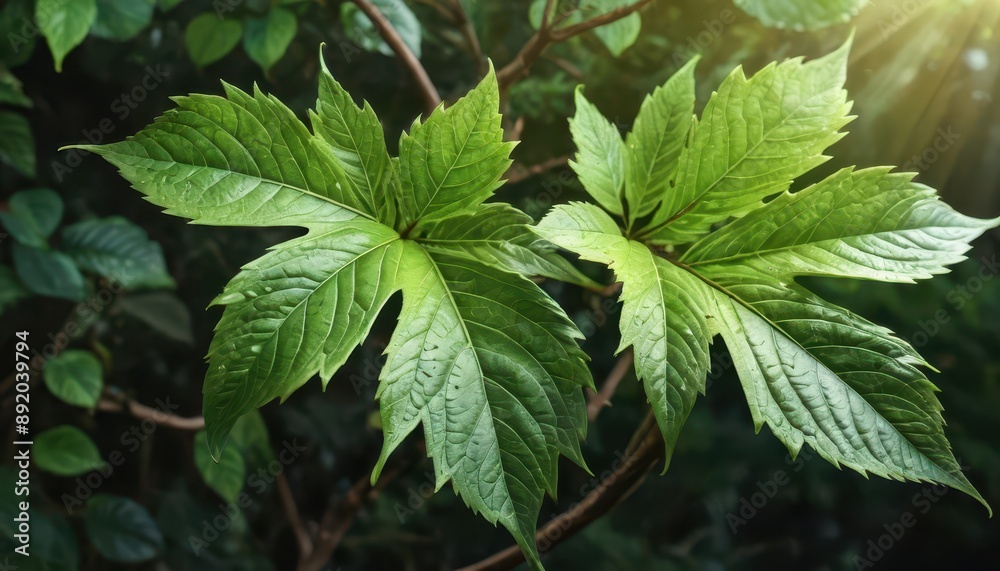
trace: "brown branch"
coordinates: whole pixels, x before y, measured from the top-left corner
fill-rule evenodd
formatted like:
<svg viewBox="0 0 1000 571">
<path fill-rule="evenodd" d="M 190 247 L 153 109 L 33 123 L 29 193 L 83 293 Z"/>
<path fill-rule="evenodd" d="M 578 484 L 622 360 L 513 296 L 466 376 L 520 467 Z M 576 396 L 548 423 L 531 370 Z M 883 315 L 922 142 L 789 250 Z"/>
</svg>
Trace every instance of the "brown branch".
<svg viewBox="0 0 1000 571">
<path fill-rule="evenodd" d="M 543 24 L 538 31 L 530 37 L 512 61 L 507 64 L 497 72 L 497 78 L 502 94 L 516 81 L 527 74 L 533 64 L 541 55 L 550 44 L 565 41 L 572 37 L 621 19 L 639 10 L 654 0 L 639 0 L 634 3 L 620 6 L 608 12 L 569 26 L 559 29 L 555 27 L 558 22 L 548 23 L 549 10 L 545 12 Z"/>
<path fill-rule="evenodd" d="M 543 526 L 536 534 L 536 540 L 540 553 L 544 553 L 566 540 L 595 520 L 608 512 L 633 493 L 645 479 L 652 467 L 663 458 L 665 450 L 659 430 L 644 423 L 640 430 L 645 432 L 635 449 L 615 471 L 579 502 Z M 482 560 L 457 571 L 506 571 L 512 569 L 525 560 L 524 554 L 516 544 Z"/>
<path fill-rule="evenodd" d="M 549 159 L 541 163 L 526 167 L 519 164 L 512 165 L 505 175 L 508 184 L 512 184 L 520 182 L 531 177 L 536 176 L 554 168 L 565 166 L 568 162 L 569 156 L 562 156 Z"/>
<path fill-rule="evenodd" d="M 453 15 L 454 23 L 461 33 L 476 63 L 477 72 L 481 75 L 485 75 L 487 70 L 485 58 L 473 23 L 469 18 L 462 5 L 460 0 L 450 0 L 449 4 Z"/>
<path fill-rule="evenodd" d="M 190 431 L 196 431 L 204 429 L 205 425 L 204 417 L 182 417 L 161 409 L 153 408 L 131 400 L 120 394 L 116 394 L 109 389 L 105 388 L 103 395 L 97 406 L 98 410 L 128 414 L 140 420 L 151 420 L 163 426 L 179 430 Z"/>
<path fill-rule="evenodd" d="M 294 532 L 299 548 L 301 554 L 310 554 L 313 550 L 313 545 L 310 536 L 303 523 L 300 515 L 293 495 L 284 472 L 280 472 L 276 478 L 276 482 L 282 507 L 288 521 Z"/>
<path fill-rule="evenodd" d="M 594 422 L 604 407 L 612 405 L 610 400 L 621 381 L 626 375 L 632 366 L 634 359 L 634 352 L 630 349 L 618 359 L 612 370 L 598 392 L 589 391 L 587 409 L 589 422 Z"/>
<path fill-rule="evenodd" d="M 426 111 L 430 114 L 441 102 L 441 98 L 423 65 L 402 39 L 396 30 L 375 5 L 368 0 L 352 0 L 375 25 L 382 38 L 410 71 L 414 77 L 425 101 Z"/>
<path fill-rule="evenodd" d="M 362 508 L 371 501 L 392 481 L 402 472 L 403 465 L 397 465 L 383 473 L 376 484 L 372 486 L 367 475 L 359 479 L 341 501 L 326 511 L 314 540 L 314 547 L 308 552 L 304 552 L 297 567 L 298 571 L 320 571 L 324 568 Z"/>
</svg>

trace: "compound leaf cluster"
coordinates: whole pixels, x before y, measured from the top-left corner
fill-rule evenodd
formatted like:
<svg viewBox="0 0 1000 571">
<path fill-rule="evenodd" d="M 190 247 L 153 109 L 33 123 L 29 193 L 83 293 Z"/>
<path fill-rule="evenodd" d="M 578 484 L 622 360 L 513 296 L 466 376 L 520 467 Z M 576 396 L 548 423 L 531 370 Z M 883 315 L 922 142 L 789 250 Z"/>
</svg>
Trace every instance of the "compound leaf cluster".
<svg viewBox="0 0 1000 571">
<path fill-rule="evenodd" d="M 636 375 L 642 382 L 670 454 L 709 371 L 709 343 L 720 334 L 733 357 L 758 431 L 765 423 L 795 456 L 805 443 L 835 464 L 893 479 L 940 482 L 984 501 L 963 474 L 945 438 L 937 389 L 917 367 L 928 366 L 909 344 L 881 327 L 822 299 L 795 281 L 800 275 L 906 282 L 931 277 L 964 258 L 969 242 L 1000 221 L 966 218 L 939 200 L 934 190 L 913 181 L 913 174 L 891 172 L 891 168 L 844 169 L 801 191 L 789 192 L 792 181 L 827 160 L 822 151 L 841 138 L 850 107 L 843 89 L 849 41 L 839 51 L 806 63 L 801 58 L 770 65 L 749 79 L 737 68 L 711 97 L 698 121 L 689 120 L 695 94 L 691 63 L 648 97 L 624 143 L 581 94 L 571 129 L 580 151 L 573 166 L 598 205 L 575 203 L 555 207 L 534 230 L 540 236 L 589 260 L 608 265 L 622 283 L 621 349 L 634 346 Z M 625 165 L 624 177 L 609 174 Z"/>
</svg>

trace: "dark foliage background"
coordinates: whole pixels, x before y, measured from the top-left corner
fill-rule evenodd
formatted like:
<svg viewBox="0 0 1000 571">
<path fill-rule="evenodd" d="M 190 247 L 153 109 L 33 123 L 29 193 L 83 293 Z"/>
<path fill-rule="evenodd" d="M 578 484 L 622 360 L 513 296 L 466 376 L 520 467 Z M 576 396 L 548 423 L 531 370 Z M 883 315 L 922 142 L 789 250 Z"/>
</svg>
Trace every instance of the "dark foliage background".
<svg viewBox="0 0 1000 571">
<path fill-rule="evenodd" d="M 538 218 L 551 203 L 583 198 L 582 190 L 560 158 L 573 152 L 567 127 L 574 85 L 586 82 L 588 97 L 626 130 L 645 94 L 670 76 L 695 48 L 704 54 L 698 69 L 700 105 L 731 69 L 741 63 L 749 72 L 780 58 L 824 54 L 857 29 L 848 87 L 859 116 L 820 174 L 848 165 L 907 164 L 962 212 L 979 217 L 1000 216 L 1000 88 L 1000 5 L 990 0 L 920 3 L 920 11 L 897 18 L 905 0 L 879 0 L 849 23 L 811 33 L 768 29 L 725 0 L 659 0 L 643 11 L 643 31 L 637 43 L 616 59 L 589 33 L 552 49 L 510 92 L 505 127 L 522 130 L 515 157 L 521 167 L 551 162 L 557 166 L 502 188 L 497 195 Z M 204 308 L 240 267 L 297 230 L 209 228 L 160 214 L 104 162 L 91 157 L 72 167 L 60 146 L 82 142 L 107 118 L 112 126 L 104 141 L 117 141 L 137 131 L 171 106 L 169 95 L 222 92 L 219 78 L 247 90 L 255 82 L 303 115 L 315 102 L 320 42 L 331 72 L 358 99 L 368 99 L 384 123 L 390 148 L 424 107 L 410 75 L 394 58 L 361 49 L 344 33 L 338 1 L 287 3 L 299 21 L 298 33 L 284 57 L 265 75 L 240 47 L 203 70 L 194 66 L 184 46 L 184 26 L 199 13 L 216 11 L 210 0 L 185 0 L 169 11 L 156 10 L 151 24 L 128 42 L 89 38 L 69 55 L 60 74 L 41 38 L 28 60 L 10 69 L 24 84 L 38 165 L 37 180 L 0 167 L 0 198 L 38 185 L 55 189 L 67 205 L 63 225 L 94 216 L 124 215 L 161 245 L 183 309 L 160 314 L 155 327 L 122 309 L 134 292 L 119 294 L 70 344 L 96 352 L 105 363 L 105 385 L 142 404 L 169 399 L 182 417 L 200 414 L 204 356 L 221 310 Z M 970 498 L 916 484 L 864 479 L 804 453 L 796 462 L 766 429 L 756 436 L 737 378 L 719 341 L 708 395 L 695 407 L 666 475 L 653 474 L 610 514 L 546 555 L 548 569 L 855 569 L 867 558 L 880 569 L 996 569 L 1000 564 L 1000 525 Z M 294 569 L 300 552 L 274 483 L 251 489 L 250 505 L 197 554 L 191 544 L 226 503 L 204 483 L 195 465 L 193 433 L 159 426 L 96 490 L 133 499 L 150 510 L 165 541 L 158 557 L 140 564 L 114 563 L 94 550 L 79 511 L 68 519 L 61 497 L 77 488 L 77 479 L 32 471 L 33 549 L 64 553 L 43 569 Z M 1000 281 L 995 261 L 1000 235 L 996 231 L 977 242 L 968 260 L 946 276 L 915 286 L 830 282 L 817 284 L 826 296 L 909 338 L 940 372 L 931 377 L 941 388 L 949 435 L 970 479 L 994 506 L 1000 506 Z M 396 319 L 391 306 L 325 393 L 313 381 L 283 404 L 271 403 L 262 410 L 273 450 L 294 440 L 306 448 L 283 472 L 304 521 L 318 522 L 368 475 L 382 445 L 374 396 L 381 353 Z M 447 489 L 430 497 L 432 467 L 413 438 L 389 466 L 398 475 L 362 508 L 326 567 L 332 569 L 450 569 L 469 564 L 513 543 L 508 535 L 476 517 Z M 428 1 L 410 4 L 424 28 L 421 60 L 446 100 L 459 97 L 478 80 L 476 64 L 453 26 Z M 614 368 L 618 306 L 574 286 L 546 282 L 544 286 L 589 335 L 585 344 L 597 384 Z M 591 428 L 584 452 L 598 479 L 624 449 L 647 407 L 631 372 Z M 139 422 L 128 414 L 71 407 L 50 396 L 40 381 L 32 388 L 32 433 L 68 422 L 85 430 L 104 455 L 123 447 L 121 437 Z M 526 1 L 473 3 L 471 13 L 484 51 L 499 66 L 508 61 L 530 34 Z M 33 295 L 6 309 L 0 318 L 0 348 L 12 354 L 17 330 L 28 329 L 36 351 L 64 326 L 76 303 Z M 567 462 L 562 468 L 559 501 L 546 504 L 541 522 L 570 507 L 593 487 L 592 478 Z M 149 67 L 167 76 L 130 109 L 118 103 L 149 74 Z M 10 383 L 4 382 L 0 429 L 14 435 Z M 224 17 L 237 18 L 267 9 L 269 2 L 246 1 Z M 916 524 L 873 550 L 908 512 Z M 162 334 L 164 326 L 191 331 L 186 342 Z M 10 556 L 8 563 L 32 569 L 41 563 Z M 0 263 L 10 265 L 10 244 L 3 240 Z M 588 265 L 589 275 L 607 284 L 610 276 Z M 954 134 L 931 154 L 943 132 Z M 10 489 L 0 491 L 8 510 Z M 5 436 L 4 458 L 13 456 Z"/>
</svg>

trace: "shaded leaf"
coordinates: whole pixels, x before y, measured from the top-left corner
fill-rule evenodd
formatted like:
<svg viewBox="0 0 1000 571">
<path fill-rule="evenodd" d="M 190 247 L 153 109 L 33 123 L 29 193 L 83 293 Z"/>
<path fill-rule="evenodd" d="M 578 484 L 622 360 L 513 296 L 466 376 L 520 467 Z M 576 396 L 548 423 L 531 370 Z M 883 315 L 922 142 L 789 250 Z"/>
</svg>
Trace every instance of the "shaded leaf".
<svg viewBox="0 0 1000 571">
<path fill-rule="evenodd" d="M 174 283 L 167 271 L 160 245 L 149 239 L 144 229 L 119 216 L 102 219 L 93 219 L 71 225 L 63 231 L 63 247 L 65 252 L 79 267 L 116 281 L 127 289 L 173 287 Z"/>
<path fill-rule="evenodd" d="M 100 397 L 103 386 L 103 370 L 100 362 L 94 354 L 88 351 L 80 350 L 66 350 L 47 362 L 43 373 L 46 386 L 52 394 L 69 404 L 89 408 L 95 407 Z"/>
<path fill-rule="evenodd" d="M 26 287 L 35 294 L 77 301 L 83 299 L 86 294 L 86 285 L 82 275 L 70 257 L 63 253 L 33 247 L 15 243 L 12 248 L 15 271 Z"/>
<path fill-rule="evenodd" d="M 39 248 L 47 248 L 49 238 L 58 226 L 62 218 L 64 205 L 62 199 L 57 193 L 49 189 L 31 189 L 15 193 L 9 198 L 7 211 L 0 211 L 0 221 L 13 238 L 23 244 Z"/>
<path fill-rule="evenodd" d="M 51 50 L 55 64 L 56 71 L 61 71 L 63 59 L 68 53 L 85 39 L 97 14 L 97 4 L 95 0 L 36 0 L 35 19 Z"/>
<path fill-rule="evenodd" d="M 38 468 L 60 476 L 77 476 L 102 468 L 105 464 L 95 444 L 85 433 L 75 426 L 67 425 L 61 425 L 41 433 L 35 437 L 33 449 L 34 463 Z"/>
<path fill-rule="evenodd" d="M 163 536 L 149 512 L 141 505 L 127 498 L 105 494 L 94 495 L 88 502 L 84 520 L 87 537 L 100 554 L 112 561 L 123 563 L 136 563 L 152 559 L 164 549 Z"/>
</svg>

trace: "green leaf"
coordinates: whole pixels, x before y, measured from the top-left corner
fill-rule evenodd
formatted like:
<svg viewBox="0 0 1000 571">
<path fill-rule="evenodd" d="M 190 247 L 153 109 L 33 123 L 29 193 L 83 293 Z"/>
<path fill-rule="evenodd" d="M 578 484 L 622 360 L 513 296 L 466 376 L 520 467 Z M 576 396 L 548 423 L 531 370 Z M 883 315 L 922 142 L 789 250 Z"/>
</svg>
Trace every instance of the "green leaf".
<svg viewBox="0 0 1000 571">
<path fill-rule="evenodd" d="M 48 239 L 58 226 L 62 218 L 64 205 L 60 196 L 55 192 L 49 189 L 40 188 L 21 191 L 11 196 L 8 203 L 8 210 L 0 213 L 0 221 L 13 238 L 23 244 L 43 249 L 48 247 Z"/>
<path fill-rule="evenodd" d="M 273 8 L 264 17 L 252 17 L 247 19 L 244 37 L 244 48 L 251 59 L 259 65 L 265 72 L 281 59 L 297 32 L 297 20 L 294 14 L 287 10 L 279 8 Z"/>
<path fill-rule="evenodd" d="M 351 351 L 365 338 L 379 310 L 397 289 L 396 279 L 403 247 L 398 235 L 387 227 L 364 219 L 314 227 L 307 236 L 277 246 L 272 252 L 245 266 L 213 303 L 227 305 L 209 350 L 209 369 L 204 388 L 207 439 L 216 459 L 236 419 L 277 397 L 284 399 L 318 372 L 325 386 L 334 373 L 346 360 Z"/>
<path fill-rule="evenodd" d="M 122 296 L 118 301 L 118 306 L 126 313 L 135 317 L 169 338 L 188 344 L 194 343 L 190 314 L 186 305 L 174 294 L 162 291 Z"/>
<path fill-rule="evenodd" d="M 693 276 L 665 259 L 658 257 L 643 244 L 624 238 L 614 220 L 593 205 L 572 203 L 557 207 L 544 218 L 535 231 L 551 242 L 580 254 L 584 259 L 609 265 L 622 283 L 621 341 L 618 352 L 634 345 L 635 368 L 638 379 L 644 383 L 645 391 L 664 437 L 668 465 L 678 437 L 699 393 L 704 393 L 706 376 L 710 368 L 708 344 L 715 332 L 702 309 L 713 300 L 713 292 Z"/>
<path fill-rule="evenodd" d="M 352 183 L 356 194 L 366 204 L 366 211 L 374 213 L 380 222 L 393 227 L 396 221 L 396 207 L 393 197 L 398 195 L 397 182 L 393 176 L 393 169 L 386 145 L 381 124 L 367 101 L 360 109 L 350 96 L 330 74 L 321 55 L 321 70 L 319 84 L 319 96 L 315 112 L 309 114 L 316 135 L 330 145 L 337 159 Z"/>
<path fill-rule="evenodd" d="M 194 454 L 195 464 L 206 485 L 217 493 L 225 500 L 230 503 L 234 503 L 242 490 L 246 479 L 246 466 L 242 455 L 232 450 L 220 457 L 218 464 L 211 456 L 205 431 L 198 431 L 194 441 Z"/>
<path fill-rule="evenodd" d="M 65 252 L 81 268 L 114 280 L 129 289 L 148 288 L 172 288 L 174 284 L 167 271 L 160 245 L 149 239 L 143 229 L 120 217 L 111 217 L 104 219 L 93 219 L 71 225 L 63 231 L 63 245 Z"/>
<path fill-rule="evenodd" d="M 728 78 L 709 104 L 681 156 L 676 185 L 664 187 L 664 201 L 649 228 L 622 237 L 619 223 L 595 206 L 576 203 L 554 208 L 535 229 L 540 236 L 589 260 L 609 265 L 622 283 L 621 348 L 635 346 L 636 368 L 670 452 L 708 372 L 708 342 L 721 333 L 735 362 L 758 431 L 765 423 L 795 456 L 806 443 L 832 463 L 892 479 L 942 483 L 960 490 L 987 504 L 963 474 L 945 437 L 937 390 L 917 367 L 928 366 L 910 345 L 887 330 L 823 300 L 794 281 L 799 275 L 911 282 L 947 271 L 945 266 L 961 261 L 971 241 L 1000 222 L 964 217 L 940 201 L 932 189 L 912 182 L 914 174 L 893 174 L 890 168 L 845 169 L 797 193 L 786 192 L 791 179 L 823 161 L 822 150 L 838 138 L 848 107 L 841 89 L 847 45 L 836 53 L 803 66 L 798 60 L 766 68 L 748 81 L 738 72 Z M 683 250 L 661 247 L 665 244 L 685 245 L 731 215 L 739 218 Z M 670 125 L 670 116 L 664 113 L 643 128 Z"/>
<path fill-rule="evenodd" d="M 157 0 L 96 0 L 97 14 L 90 32 L 97 37 L 118 40 L 127 40 L 134 37 L 151 23 L 153 10 Z"/>
<path fill-rule="evenodd" d="M 540 568 L 534 545 L 535 525 L 544 490 L 554 493 L 559 452 L 582 464 L 578 443 L 586 424 L 586 406 L 579 388 L 592 384 L 583 356 L 573 340 L 581 335 L 563 313 L 529 280 L 487 267 L 474 259 L 442 252 L 427 252 L 411 242 L 405 242 L 404 271 L 396 277 L 403 282 L 403 303 L 398 326 L 389 343 L 378 392 L 386 443 L 372 479 L 376 479 L 388 456 L 418 424 L 422 423 L 429 456 L 434 459 L 437 489 L 450 480 L 465 502 L 491 522 L 499 522 L 510 530 L 536 570 Z"/>
<path fill-rule="evenodd" d="M 750 267 L 777 280 L 786 280 L 805 275 L 846 277 L 908 283 L 948 271 L 946 266 L 962 261 L 971 241 L 988 229 L 1000 225 L 1000 219 L 981 220 L 961 215 L 939 200 L 935 190 L 912 181 L 913 173 L 890 174 L 887 166 L 857 171 L 844 169 L 817 184 L 796 193 L 784 193 L 746 217 L 705 238 L 686 253 L 682 260 L 697 269 L 726 265 Z"/>
<path fill-rule="evenodd" d="M 462 210 L 475 207 L 489 197 L 502 184 L 500 179 L 512 163 L 509 156 L 515 144 L 503 141 L 497 81 L 491 64 L 489 72 L 477 87 L 450 107 L 436 109 L 424 123 L 414 122 L 409 134 L 404 134 L 400 141 L 400 158 L 401 180 L 407 191 L 402 193 L 401 200 L 402 227 L 407 227 L 420 220 L 439 219 Z"/>
<path fill-rule="evenodd" d="M 60 252 L 46 250 L 14 243 L 12 248 L 14 265 L 18 275 L 28 289 L 38 295 L 61 298 L 76 301 L 82 300 L 86 294 L 86 285 L 82 275 L 69 256 Z"/>
<path fill-rule="evenodd" d="M 22 83 L 0 63 L 0 104 L 7 104 L 29 108 L 33 106 L 32 100 L 23 93 Z M 6 34 L 1 37 L 7 37 Z"/>
<path fill-rule="evenodd" d="M 105 494 L 97 494 L 88 501 L 84 521 L 88 538 L 96 550 L 109 560 L 120 563 L 137 563 L 149 560 L 157 556 L 164 548 L 163 536 L 149 512 L 141 505 L 127 498 Z"/>
<path fill-rule="evenodd" d="M 465 254 L 491 266 L 527 276 L 541 276 L 587 287 L 598 288 L 603 287 L 585 276 L 564 258 L 554 251 L 554 247 L 527 229 L 534 222 L 528 215 L 506 204 L 485 204 L 470 212 L 464 212 L 437 222 L 429 223 L 417 237 L 420 242 L 428 246 Z"/>
<path fill-rule="evenodd" d="M 185 31 L 185 44 L 192 60 L 197 67 L 204 67 L 221 59 L 229 53 L 239 42 L 243 34 L 243 27 L 240 21 L 232 19 L 224 19 L 213 13 L 204 13 L 191 20 Z"/>
<path fill-rule="evenodd" d="M 226 84 L 227 98 L 203 95 L 174 98 L 178 106 L 125 142 L 102 146 L 83 145 L 76 147 L 99 154 L 120 169 L 121 174 L 152 202 L 166 208 L 169 214 L 186 217 L 202 224 L 259 226 L 308 225 L 346 220 L 361 216 L 374 217 L 353 187 L 329 146 L 312 135 L 287 107 L 256 89 L 253 96 Z"/>
<path fill-rule="evenodd" d="M 641 18 L 638 13 L 634 12 L 624 17 L 594 29 L 594 33 L 608 49 L 614 57 L 617 57 L 634 44 L 638 37 L 641 30 Z M 635 0 L 590 0 L 585 3 L 595 9 L 598 14 L 603 14 L 621 6 L 631 4 Z"/>
<path fill-rule="evenodd" d="M 847 115 L 850 109 L 843 87 L 850 44 L 849 40 L 842 48 L 822 58 L 805 63 L 799 58 L 766 67 L 748 80 L 738 67 L 722 84 L 707 105 L 690 144 L 682 153 L 675 185 L 641 234 L 660 244 L 684 244 L 706 234 L 712 225 L 732 217 L 739 217 L 760 206 L 764 198 L 787 189 L 792 180 L 827 160 L 821 152 L 844 136 L 838 131 L 851 119 Z"/>
<path fill-rule="evenodd" d="M 345 33 L 349 39 L 363 49 L 370 51 L 376 51 L 390 57 L 395 57 L 395 53 L 381 37 L 374 24 L 357 6 L 350 2 L 341 3 L 341 19 Z M 372 0 L 372 4 L 377 8 L 399 35 L 403 41 L 417 57 L 421 58 L 421 27 L 417 18 L 403 0 Z"/>
<path fill-rule="evenodd" d="M 31 178 L 36 177 L 36 161 L 33 136 L 30 125 L 26 118 L 19 113 L 0 111 L 0 162 L 6 163 L 25 176 Z"/>
<path fill-rule="evenodd" d="M 125 143 L 88 148 L 115 164 L 132 184 L 170 212 L 212 225 L 303 226 L 309 231 L 246 265 L 213 303 L 226 306 L 209 350 L 209 369 L 204 386 L 205 444 L 217 460 L 226 441 L 256 440 L 257 457 L 271 458 L 263 423 L 241 424 L 236 421 L 273 399 L 284 399 L 317 374 L 324 386 L 367 335 L 379 311 L 396 292 L 402 291 L 403 305 L 379 387 L 386 442 L 375 476 L 397 444 L 423 420 L 440 487 L 450 480 L 466 502 L 492 522 L 500 522 L 510 529 L 539 570 L 533 534 L 544 491 L 554 492 L 559 453 L 584 466 L 579 441 L 586 429 L 586 405 L 581 388 L 593 385 L 585 357 L 575 341 L 581 336 L 567 316 L 532 282 L 514 271 L 572 276 L 577 273 L 523 226 L 531 219 L 506 205 L 482 206 L 509 166 L 512 144 L 502 141 L 498 88 L 493 71 L 471 93 L 447 109 L 439 109 L 401 138 L 401 159 L 389 159 L 378 122 L 369 107 L 359 108 L 324 70 L 313 135 L 277 100 L 227 87 L 228 100 L 197 95 L 177 99 L 179 106 Z M 216 486 L 227 495 L 235 488 L 235 469 Z"/>
<path fill-rule="evenodd" d="M 36 34 L 24 34 L 23 29 L 25 21 L 32 22 L 35 16 L 35 0 L 8 0 L 0 10 L 0 37 L 7 41 L 0 41 L 0 61 L 10 68 L 23 64 L 30 58 L 34 50 L 36 42 Z"/>
<path fill-rule="evenodd" d="M 45 36 L 53 56 L 56 71 L 61 71 L 63 59 L 68 53 L 85 39 L 91 26 L 97 15 L 97 5 L 95 0 L 36 0 L 35 19 L 38 23 L 41 33 Z"/>
<path fill-rule="evenodd" d="M 734 276 L 706 275 L 721 291 L 718 304 L 724 338 L 736 364 L 758 431 L 765 422 L 795 457 L 805 442 L 831 463 L 892 479 L 935 482 L 963 491 L 989 507 L 962 472 L 944 435 L 940 404 L 934 394 L 937 390 L 915 366 L 924 364 L 909 345 L 889 333 L 835 306 L 830 306 L 797 286 L 779 290 L 768 277 L 749 269 L 740 274 L 730 269 Z"/>
<path fill-rule="evenodd" d="M 48 361 L 44 370 L 44 379 L 46 386 L 53 395 L 69 404 L 89 408 L 95 407 L 100 397 L 103 386 L 103 373 L 101 363 L 92 352 L 81 350 L 66 350 L 54 358 Z"/>
<path fill-rule="evenodd" d="M 686 136 L 691 127 L 695 101 L 695 88 L 694 71 L 699 58 L 694 58 L 673 75 L 669 80 L 645 97 L 630 131 L 625 138 L 628 159 L 625 169 L 625 195 L 628 206 L 628 220 L 630 226 L 653 211 L 670 191 L 678 169 L 680 156 L 686 141 Z"/>
<path fill-rule="evenodd" d="M 822 28 L 835 24 L 847 22 L 865 6 L 869 4 L 869 0 L 814 0 L 807 2 L 800 2 L 793 0 L 734 0 L 737 6 L 769 27 L 782 28 L 789 28 L 800 31 Z"/>
<path fill-rule="evenodd" d="M 611 213 L 619 215 L 623 214 L 622 195 L 625 177 L 626 148 L 617 127 L 611 123 L 583 96 L 582 85 L 575 91 L 576 113 L 569 123 L 572 136 L 578 150 L 574 159 L 569 161 L 569 165 L 577 174 L 585 189 L 599 204 Z"/>
<path fill-rule="evenodd" d="M 102 468 L 105 464 L 95 444 L 84 432 L 74 426 L 68 425 L 61 425 L 39 434 L 34 440 L 33 452 L 35 465 L 42 470 L 61 476 L 77 476 Z"/>
<path fill-rule="evenodd" d="M 5 552 L 0 547 L 0 558 L 11 571 L 77 571 L 80 567 L 80 556 L 74 531 L 69 519 L 40 510 L 31 509 L 30 514 L 30 555 L 26 557 L 13 549 L 18 543 L 11 545 L 10 551 Z M 12 494 L 6 495 L 18 499 Z"/>
<path fill-rule="evenodd" d="M 18 278 L 13 269 L 7 266 L 0 265 L 0 314 L 9 307 L 21 300 L 30 297 L 31 293 Z"/>
</svg>

